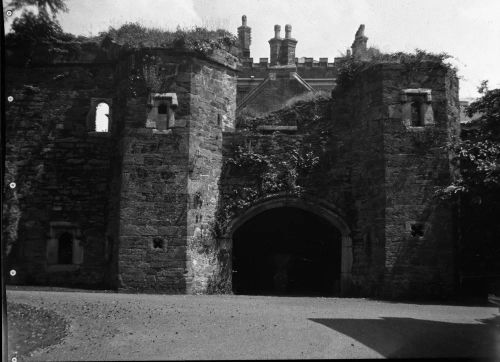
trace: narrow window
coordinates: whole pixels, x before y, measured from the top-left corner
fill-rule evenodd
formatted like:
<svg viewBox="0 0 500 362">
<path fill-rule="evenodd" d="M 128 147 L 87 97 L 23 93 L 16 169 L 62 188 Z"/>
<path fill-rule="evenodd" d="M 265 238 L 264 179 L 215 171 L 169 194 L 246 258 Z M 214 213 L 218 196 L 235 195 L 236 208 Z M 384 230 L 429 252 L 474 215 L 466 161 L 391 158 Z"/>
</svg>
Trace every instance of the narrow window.
<svg viewBox="0 0 500 362">
<path fill-rule="evenodd" d="M 158 110 L 158 114 L 167 114 L 167 105 L 165 103 L 161 103 L 160 105 L 159 103 Z"/>
<path fill-rule="evenodd" d="M 419 127 L 423 126 L 422 117 L 421 106 L 421 102 L 419 101 L 413 101 L 411 104 L 411 126 L 415 127 Z"/>
<path fill-rule="evenodd" d="M 95 131 L 98 132 L 108 132 L 109 130 L 109 105 L 105 103 L 99 103 L 96 108 L 96 115 L 95 124 L 96 128 Z"/>
<path fill-rule="evenodd" d="M 73 235 L 68 232 L 63 232 L 58 239 L 58 264 L 72 264 L 73 260 Z"/>
</svg>

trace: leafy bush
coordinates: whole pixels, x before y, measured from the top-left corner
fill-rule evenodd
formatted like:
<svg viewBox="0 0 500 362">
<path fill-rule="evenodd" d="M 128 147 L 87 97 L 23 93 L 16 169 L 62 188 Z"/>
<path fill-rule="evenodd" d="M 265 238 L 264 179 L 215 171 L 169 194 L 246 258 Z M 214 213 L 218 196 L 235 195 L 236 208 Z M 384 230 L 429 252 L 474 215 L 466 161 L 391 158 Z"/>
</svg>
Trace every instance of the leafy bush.
<svg viewBox="0 0 500 362">
<path fill-rule="evenodd" d="M 107 32 L 102 32 L 97 36 L 88 38 L 80 36 L 79 37 L 63 32 L 58 22 L 45 12 L 39 12 L 36 16 L 34 13 L 25 11 L 22 16 L 14 20 L 11 32 L 6 36 L 7 46 L 13 48 L 23 47 L 28 48 L 41 45 L 56 52 L 67 47 L 78 47 L 83 43 L 101 43 L 105 38 L 112 39 L 120 45 L 127 45 L 132 48 L 151 47 L 176 48 L 193 51 L 203 54 L 207 54 L 216 49 L 223 49 L 237 55 L 237 38 L 229 32 L 223 29 L 209 30 L 205 28 L 197 27 L 190 29 L 184 29 L 178 28 L 175 32 L 154 28 L 147 28 L 137 23 L 128 23 L 118 28 L 110 27 Z"/>
<path fill-rule="evenodd" d="M 455 68 L 449 64 L 445 63 L 446 60 L 452 57 L 446 53 L 431 53 L 417 48 L 414 53 L 399 52 L 391 53 L 383 53 L 375 48 L 370 48 L 367 53 L 370 60 L 357 60 L 351 57 L 340 63 L 338 70 L 337 85 L 340 88 L 346 87 L 350 84 L 357 74 L 371 66 L 376 64 L 387 63 L 395 63 L 404 64 L 409 67 L 413 67 L 426 62 L 432 62 L 440 64 L 454 72 L 456 72 Z"/>
<path fill-rule="evenodd" d="M 126 44 L 132 48 L 149 47 L 154 47 L 177 48 L 196 51 L 205 54 L 215 49 L 219 49 L 230 50 L 238 44 L 235 36 L 226 30 L 222 29 L 210 30 L 200 27 L 196 27 L 189 29 L 181 29 L 179 26 L 175 32 L 165 30 L 158 28 L 147 28 L 137 23 L 127 23 L 116 29 L 111 27 L 105 32 L 101 32 L 94 40 L 100 41 L 107 37 L 109 37 L 119 44 L 124 45 Z"/>
</svg>

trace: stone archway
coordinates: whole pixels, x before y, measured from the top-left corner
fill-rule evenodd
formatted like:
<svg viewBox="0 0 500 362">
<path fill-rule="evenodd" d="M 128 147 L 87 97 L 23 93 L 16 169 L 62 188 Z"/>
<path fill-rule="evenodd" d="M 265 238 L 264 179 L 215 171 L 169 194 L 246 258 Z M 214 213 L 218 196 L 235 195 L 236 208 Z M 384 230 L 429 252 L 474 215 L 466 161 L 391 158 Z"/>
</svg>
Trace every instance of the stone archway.
<svg viewBox="0 0 500 362">
<path fill-rule="evenodd" d="M 277 198 L 267 199 L 255 204 L 233 220 L 229 225 L 227 238 L 233 247 L 235 234 L 242 227 L 253 219 L 264 213 L 268 212 L 275 209 L 285 210 L 296 209 L 309 213 L 324 221 L 338 230 L 340 247 L 340 281 L 340 296 L 348 295 L 352 281 L 351 273 L 353 256 L 352 255 L 352 242 L 350 233 L 350 229 L 342 217 L 342 212 L 333 205 L 315 200 L 309 200 L 302 198 L 286 196 L 282 196 Z"/>
</svg>

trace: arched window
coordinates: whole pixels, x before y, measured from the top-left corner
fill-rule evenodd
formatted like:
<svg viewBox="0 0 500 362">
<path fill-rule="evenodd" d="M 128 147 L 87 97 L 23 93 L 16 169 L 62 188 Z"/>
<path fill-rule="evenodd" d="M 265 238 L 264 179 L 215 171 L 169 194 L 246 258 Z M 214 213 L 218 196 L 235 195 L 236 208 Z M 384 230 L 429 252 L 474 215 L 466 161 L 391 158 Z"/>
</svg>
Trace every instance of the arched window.
<svg viewBox="0 0 500 362">
<path fill-rule="evenodd" d="M 411 103 L 411 126 L 416 127 L 424 126 L 423 125 L 422 115 L 421 108 L 421 102 L 417 100 Z"/>
<path fill-rule="evenodd" d="M 162 103 L 158 105 L 158 114 L 167 114 L 167 105 L 168 104 Z"/>
<path fill-rule="evenodd" d="M 73 264 L 73 235 L 68 232 L 64 232 L 59 236 L 58 241 L 58 264 Z"/>
<path fill-rule="evenodd" d="M 95 131 L 98 132 L 108 132 L 109 130 L 109 105 L 106 103 L 102 102 L 97 105 L 96 110 L 95 127 Z"/>
</svg>

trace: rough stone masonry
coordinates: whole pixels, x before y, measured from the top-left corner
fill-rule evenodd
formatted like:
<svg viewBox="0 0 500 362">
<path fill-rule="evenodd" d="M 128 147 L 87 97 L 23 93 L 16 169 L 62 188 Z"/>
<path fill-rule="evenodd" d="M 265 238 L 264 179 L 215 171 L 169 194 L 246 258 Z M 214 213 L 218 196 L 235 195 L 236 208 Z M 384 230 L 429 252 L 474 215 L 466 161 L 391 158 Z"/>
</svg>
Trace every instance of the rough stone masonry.
<svg viewBox="0 0 500 362">
<path fill-rule="evenodd" d="M 15 64 L 15 48 L 7 53 L 6 93 L 13 97 L 6 110 L 6 185 L 15 181 L 16 188 L 6 190 L 6 209 L 15 211 L 17 239 L 10 254 L 9 264 L 19 272 L 9 282 L 19 284 L 67 285 L 169 293 L 232 293 L 234 233 L 247 222 L 270 210 L 301 209 L 337 229 L 340 261 L 333 266 L 339 278 L 331 280 L 333 295 L 403 297 L 450 295 L 454 287 L 454 229 L 452 208 L 434 199 L 435 188 L 447 184 L 454 175 L 445 146 L 459 131 L 458 81 L 454 73 L 439 62 L 425 61 L 412 66 L 395 62 L 367 64 L 349 83 L 336 86 L 339 66 L 350 58 L 363 59 L 367 51 L 363 25 L 358 32 L 350 54 L 329 64 L 327 59 L 295 58 L 296 41 L 288 24 L 283 39 L 278 25 L 270 42 L 271 57 L 254 64 L 250 54 L 250 30 L 245 16 L 239 30 L 240 57 L 220 49 L 208 55 L 173 48 L 150 48 L 132 49 L 108 43 L 86 47 L 78 57 L 60 56 L 40 58 L 24 68 Z M 333 89 L 332 96 L 282 107 L 293 96 Z M 271 279 L 283 274 L 277 262 L 268 266 Z M 285 252 L 279 249 L 273 257 L 252 262 L 262 266 Z M 96 124 L 105 121 L 108 126 L 104 132 L 96 131 Z M 239 117 L 246 111 L 261 112 L 259 116 Z M 99 115 L 102 103 L 108 107 L 108 113 Z M 328 279 L 329 275 L 317 275 L 313 279 Z M 307 260 L 296 268 L 306 268 Z"/>
</svg>

